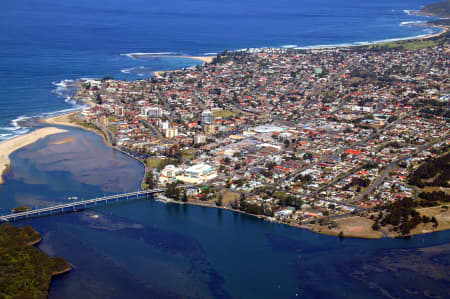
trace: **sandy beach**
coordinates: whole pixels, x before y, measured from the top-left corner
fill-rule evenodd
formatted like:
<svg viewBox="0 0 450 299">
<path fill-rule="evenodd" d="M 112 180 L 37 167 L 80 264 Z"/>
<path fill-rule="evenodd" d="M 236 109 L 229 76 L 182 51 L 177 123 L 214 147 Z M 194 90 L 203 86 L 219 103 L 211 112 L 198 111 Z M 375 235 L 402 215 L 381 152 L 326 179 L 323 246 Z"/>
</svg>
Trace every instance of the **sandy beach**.
<svg viewBox="0 0 450 299">
<path fill-rule="evenodd" d="M 172 57 L 185 58 L 199 60 L 206 63 L 211 63 L 216 56 L 169 56 Z"/>
<path fill-rule="evenodd" d="M 0 144 L 0 173 L 2 174 L 8 169 L 10 164 L 9 155 L 15 151 L 21 148 L 31 144 L 39 140 L 40 139 L 50 135 L 67 132 L 66 130 L 61 129 L 54 127 L 46 127 L 34 131 L 25 135 L 19 136 L 1 143 Z M 0 184 L 4 183 L 2 176 L 0 176 Z"/>
<path fill-rule="evenodd" d="M 84 129 L 88 129 L 74 122 L 73 119 L 74 116 L 80 112 L 78 111 L 75 112 L 73 112 L 49 118 L 41 119 L 40 122 L 48 124 L 59 125 L 76 127 Z"/>
<path fill-rule="evenodd" d="M 159 79 L 163 78 L 163 74 L 167 72 L 171 72 L 169 71 L 155 71 L 153 72 L 156 78 Z"/>
<path fill-rule="evenodd" d="M 205 63 L 210 63 L 214 60 L 213 59 L 217 57 L 218 56 L 157 56 L 160 57 L 172 57 L 185 58 L 199 60 Z M 173 71 L 171 70 L 167 70 L 169 71 L 155 71 L 153 72 L 156 78 L 158 79 L 163 78 L 163 74 L 169 72 Z"/>
</svg>

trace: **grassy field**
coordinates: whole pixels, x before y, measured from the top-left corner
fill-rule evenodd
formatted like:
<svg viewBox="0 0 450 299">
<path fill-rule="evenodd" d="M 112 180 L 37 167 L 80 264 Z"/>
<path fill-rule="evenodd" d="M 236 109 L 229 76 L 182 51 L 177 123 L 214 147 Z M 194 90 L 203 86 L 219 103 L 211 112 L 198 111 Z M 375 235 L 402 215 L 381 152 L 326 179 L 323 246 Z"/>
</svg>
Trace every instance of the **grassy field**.
<svg viewBox="0 0 450 299">
<path fill-rule="evenodd" d="M 415 50 L 430 47 L 432 47 L 440 44 L 438 40 L 415 40 L 411 41 L 405 42 L 406 41 L 392 42 L 375 45 L 371 45 L 370 48 L 391 48 L 389 49 L 398 48 L 403 48 L 407 50 Z"/>
<path fill-rule="evenodd" d="M 190 149 L 182 151 L 182 158 L 187 160 L 191 160 L 194 159 L 194 151 L 193 149 Z"/>
<path fill-rule="evenodd" d="M 240 195 L 239 193 L 226 190 L 221 190 L 220 193 L 222 193 L 223 198 L 222 201 L 222 205 L 226 206 L 230 204 L 236 200 L 238 200 L 240 199 Z M 218 193 L 216 197 L 212 201 L 216 202 L 218 199 Z"/>
<path fill-rule="evenodd" d="M 116 133 L 118 131 L 117 126 L 111 125 L 110 125 L 106 128 L 109 128 L 107 129 L 113 133 Z"/>
<path fill-rule="evenodd" d="M 422 216 L 435 217 L 439 223 L 438 227 L 433 227 L 431 223 L 423 224 L 425 223 L 420 224 L 410 232 L 413 234 L 420 234 L 450 229 L 450 209 L 446 208 L 442 206 L 437 206 L 439 207 L 434 207 L 418 209 L 417 210 Z"/>
<path fill-rule="evenodd" d="M 427 186 L 422 189 L 418 188 L 417 189 L 421 192 L 430 192 L 439 191 L 443 191 L 447 194 L 450 194 L 450 188 L 447 188 L 435 186 Z"/>
<path fill-rule="evenodd" d="M 414 50 L 426 48 L 444 44 L 449 39 L 450 33 L 447 32 L 438 37 L 423 39 L 415 39 L 399 41 L 383 43 L 379 44 L 373 44 L 368 46 L 369 49 L 387 49 L 402 48 L 408 50 Z"/>
<path fill-rule="evenodd" d="M 218 117 L 226 118 L 231 117 L 237 115 L 237 113 L 231 111 L 225 110 L 221 110 L 219 111 L 213 111 L 213 115 L 215 118 Z"/>
<path fill-rule="evenodd" d="M 338 227 L 329 229 L 326 225 L 322 226 L 317 223 L 309 226 L 312 231 L 330 235 L 338 236 L 341 231 L 344 237 L 366 238 L 369 239 L 377 239 L 382 237 L 383 233 L 378 231 L 374 231 L 372 228 L 373 221 L 369 219 L 357 216 L 352 217 L 342 218 L 336 220 L 337 226 Z"/>
<path fill-rule="evenodd" d="M 152 168 L 157 168 L 163 160 L 167 160 L 164 158 L 154 158 L 152 159 L 147 159 L 146 162 L 147 167 Z"/>
</svg>

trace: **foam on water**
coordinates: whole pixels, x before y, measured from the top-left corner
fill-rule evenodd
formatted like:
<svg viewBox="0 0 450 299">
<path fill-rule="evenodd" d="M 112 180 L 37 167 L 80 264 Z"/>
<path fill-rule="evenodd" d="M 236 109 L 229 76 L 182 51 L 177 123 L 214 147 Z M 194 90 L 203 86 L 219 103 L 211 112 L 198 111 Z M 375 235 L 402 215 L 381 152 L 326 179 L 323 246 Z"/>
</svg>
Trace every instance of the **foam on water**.
<svg viewBox="0 0 450 299">
<path fill-rule="evenodd" d="M 119 54 L 122 56 L 126 56 L 133 59 L 137 59 L 142 58 L 149 57 L 168 56 L 181 55 L 180 53 L 172 52 L 137 52 L 135 53 L 131 53 Z"/>
<path fill-rule="evenodd" d="M 418 11 L 419 10 L 403 10 L 404 13 L 410 16 L 412 16 L 417 15 Z"/>
<path fill-rule="evenodd" d="M 348 47 L 362 45 L 378 44 L 383 43 L 400 41 L 413 39 L 418 38 L 423 38 L 428 36 L 432 34 L 436 34 L 442 30 L 435 28 L 426 28 L 423 32 L 423 34 L 408 37 L 398 38 L 386 39 L 371 41 L 364 41 L 348 43 L 333 44 L 315 45 L 310 46 L 296 47 L 295 49 L 303 50 L 314 49 L 319 49 L 339 47 Z"/>
<path fill-rule="evenodd" d="M 4 141 L 26 133 L 30 132 L 31 128 L 21 126 L 20 123 L 30 119 L 47 118 L 56 116 L 76 111 L 90 107 L 85 104 L 79 104 L 74 98 L 77 88 L 76 81 L 71 79 L 67 79 L 57 82 L 51 82 L 55 88 L 50 92 L 55 94 L 59 97 L 63 98 L 65 103 L 69 103 L 72 107 L 55 111 L 45 112 L 40 113 L 28 116 L 29 115 L 21 115 L 14 119 L 10 121 L 10 126 L 0 127 L 0 140 Z"/>
<path fill-rule="evenodd" d="M 121 72 L 126 74 L 135 73 L 145 73 L 150 72 L 146 67 L 142 66 L 137 66 L 139 67 L 134 67 L 121 70 Z"/>
<path fill-rule="evenodd" d="M 427 22 L 425 21 L 404 21 L 400 23 L 400 26 L 413 26 L 422 27 L 427 26 Z"/>
</svg>

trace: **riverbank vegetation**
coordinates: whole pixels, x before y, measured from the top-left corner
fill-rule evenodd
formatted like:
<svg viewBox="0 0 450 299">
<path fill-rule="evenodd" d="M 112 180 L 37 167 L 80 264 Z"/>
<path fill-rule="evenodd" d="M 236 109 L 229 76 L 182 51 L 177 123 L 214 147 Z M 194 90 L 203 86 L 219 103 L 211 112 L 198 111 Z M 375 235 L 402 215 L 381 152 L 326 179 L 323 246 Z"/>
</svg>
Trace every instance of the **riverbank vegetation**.
<svg viewBox="0 0 450 299">
<path fill-rule="evenodd" d="M 71 270 L 71 266 L 64 259 L 56 257 L 50 257 L 38 249 L 32 246 L 40 241 L 41 237 L 39 233 L 29 226 L 22 228 L 12 226 L 8 224 L 2 224 L 0 227 L 0 298 L 47 298 L 50 284 L 52 276 L 64 273 Z"/>
<path fill-rule="evenodd" d="M 450 187 L 449 183 L 450 177 L 450 152 L 440 157 L 434 158 L 429 159 L 412 173 L 409 178 L 409 182 L 411 185 L 415 185 L 421 188 L 425 186 L 429 186 Z"/>
</svg>

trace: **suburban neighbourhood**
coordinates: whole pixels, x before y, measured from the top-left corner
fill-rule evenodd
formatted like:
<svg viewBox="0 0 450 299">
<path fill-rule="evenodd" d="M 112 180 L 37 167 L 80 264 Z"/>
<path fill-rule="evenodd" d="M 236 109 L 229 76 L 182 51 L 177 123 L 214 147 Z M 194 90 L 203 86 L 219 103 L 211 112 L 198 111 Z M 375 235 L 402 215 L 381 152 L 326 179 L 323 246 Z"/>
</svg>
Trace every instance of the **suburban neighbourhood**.
<svg viewBox="0 0 450 299">
<path fill-rule="evenodd" d="M 360 47 L 305 50 L 283 49 L 249 49 L 242 51 L 224 52 L 202 66 L 158 73 L 154 78 L 130 82 L 105 78 L 101 80 L 84 80 L 78 96 L 90 99 L 96 103 L 82 112 L 82 119 L 103 131 L 110 144 L 146 163 L 147 172 L 143 188 L 168 187 L 165 199 L 223 207 L 263 216 L 270 220 L 312 228 L 316 223 L 333 230 L 338 225 L 335 219 L 357 215 L 366 217 L 372 226 L 375 221 L 371 213 L 376 209 L 409 198 L 418 199 L 420 193 L 439 190 L 445 193 L 448 202 L 449 186 L 441 184 L 438 189 L 422 189 L 409 183 L 410 175 L 429 159 L 446 155 L 450 148 L 449 101 L 450 97 L 449 64 L 450 47 L 445 43 L 432 47 Z M 176 185 L 189 186 L 176 189 Z"/>
</svg>

